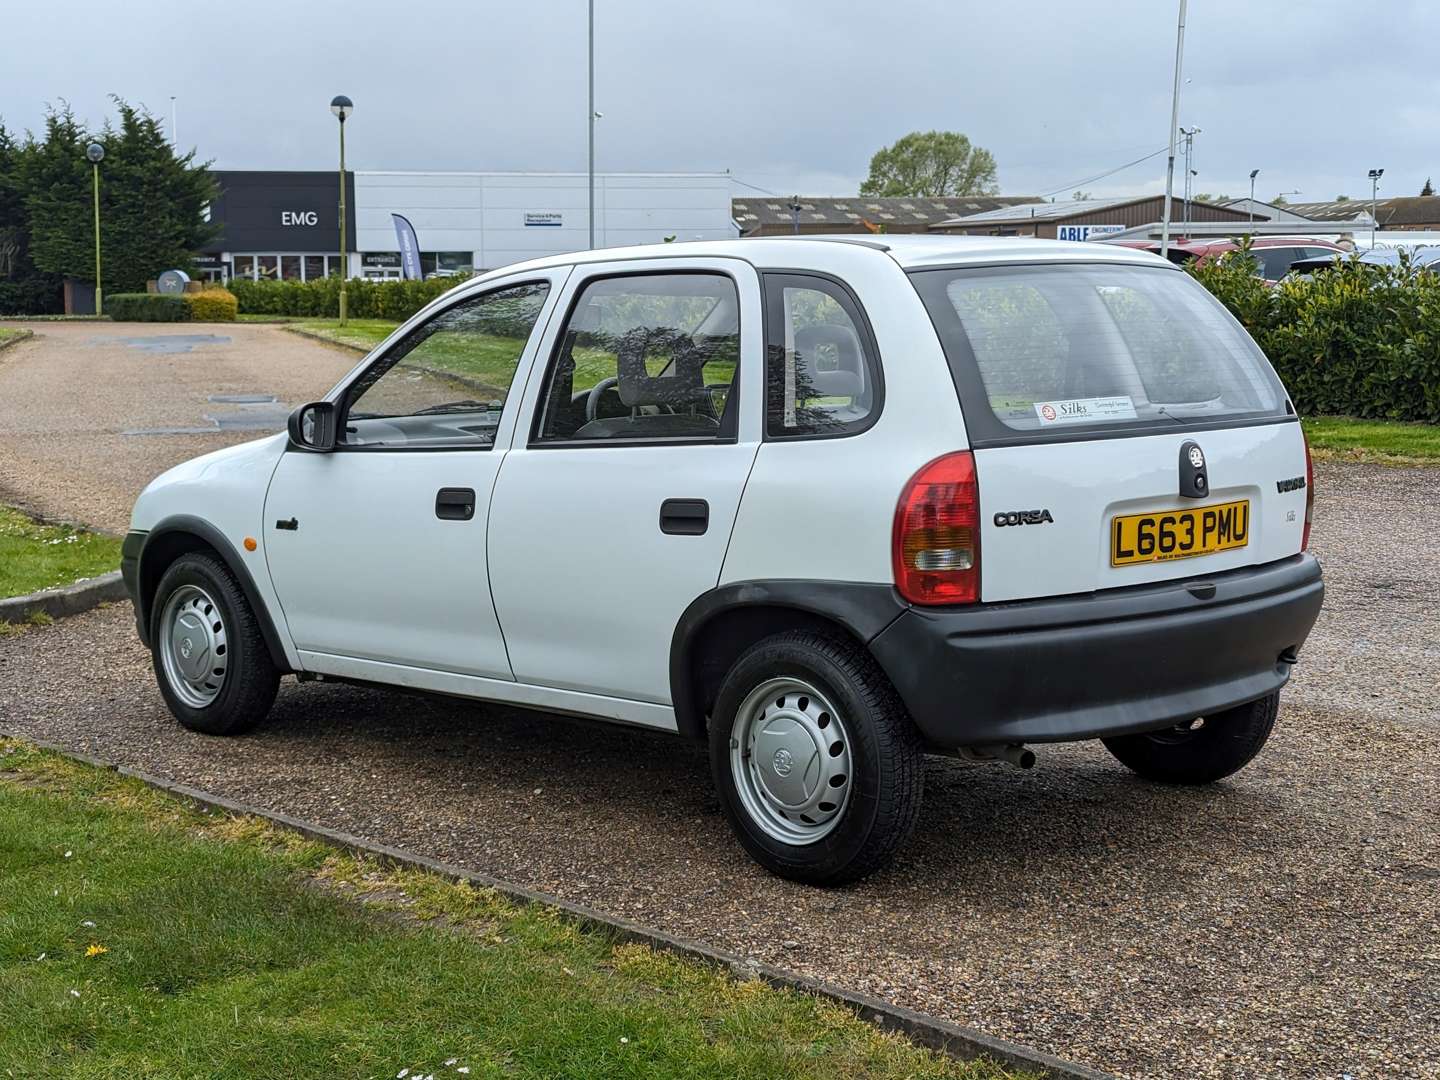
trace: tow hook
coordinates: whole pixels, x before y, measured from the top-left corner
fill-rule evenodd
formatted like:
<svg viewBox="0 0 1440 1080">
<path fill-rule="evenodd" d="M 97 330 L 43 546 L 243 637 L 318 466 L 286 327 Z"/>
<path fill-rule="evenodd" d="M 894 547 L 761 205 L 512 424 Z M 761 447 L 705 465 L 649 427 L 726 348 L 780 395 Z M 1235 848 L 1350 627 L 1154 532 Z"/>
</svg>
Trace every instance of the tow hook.
<svg viewBox="0 0 1440 1080">
<path fill-rule="evenodd" d="M 1034 752 L 1019 743 L 1015 744 L 993 744 L 959 748 L 959 755 L 965 759 L 976 762 L 1004 761 L 1022 770 L 1028 770 L 1034 766 L 1036 759 Z"/>
</svg>

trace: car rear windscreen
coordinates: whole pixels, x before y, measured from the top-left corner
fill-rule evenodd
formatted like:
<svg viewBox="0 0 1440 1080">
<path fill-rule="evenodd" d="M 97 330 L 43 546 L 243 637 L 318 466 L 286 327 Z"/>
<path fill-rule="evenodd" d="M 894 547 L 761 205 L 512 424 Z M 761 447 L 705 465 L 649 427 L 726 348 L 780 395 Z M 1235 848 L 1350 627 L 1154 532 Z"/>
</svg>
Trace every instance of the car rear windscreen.
<svg viewBox="0 0 1440 1080">
<path fill-rule="evenodd" d="M 927 307 L 947 354 L 973 443 L 1075 438 L 1103 432 L 1138 434 L 1182 426 L 1201 426 L 1289 417 L 1285 393 L 1264 355 L 1224 307 L 1186 273 L 1171 269 L 1100 264 L 1073 264 L 914 271 L 910 275 Z"/>
</svg>

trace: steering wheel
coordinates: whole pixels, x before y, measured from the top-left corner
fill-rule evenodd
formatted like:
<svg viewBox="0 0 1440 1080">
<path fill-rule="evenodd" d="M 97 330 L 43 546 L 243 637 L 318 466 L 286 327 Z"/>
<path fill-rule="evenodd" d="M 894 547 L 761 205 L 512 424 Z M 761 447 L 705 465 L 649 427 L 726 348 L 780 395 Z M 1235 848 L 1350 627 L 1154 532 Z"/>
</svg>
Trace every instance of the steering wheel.
<svg viewBox="0 0 1440 1080">
<path fill-rule="evenodd" d="M 619 381 L 618 377 L 609 377 L 595 384 L 589 392 L 586 400 L 585 413 L 587 422 L 597 419 L 600 402 L 605 391 L 617 386 Z"/>
</svg>

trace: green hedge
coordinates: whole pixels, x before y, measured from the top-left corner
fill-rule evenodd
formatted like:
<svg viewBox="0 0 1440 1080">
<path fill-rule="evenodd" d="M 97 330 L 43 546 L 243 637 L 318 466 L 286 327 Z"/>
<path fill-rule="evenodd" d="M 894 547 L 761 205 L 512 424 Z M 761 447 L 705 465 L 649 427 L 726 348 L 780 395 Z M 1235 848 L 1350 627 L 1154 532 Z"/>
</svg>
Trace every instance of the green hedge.
<svg viewBox="0 0 1440 1080">
<path fill-rule="evenodd" d="M 1352 259 L 1307 278 L 1292 278 L 1272 287 L 1259 280 L 1243 251 L 1191 268 L 1190 272 L 1230 309 L 1267 354 L 1302 413 L 1440 423 L 1440 276 L 1430 270 L 1366 265 Z"/>
<path fill-rule="evenodd" d="M 183 299 L 189 308 L 191 320 L 207 322 L 235 321 L 237 316 L 237 301 L 235 296 L 224 288 L 210 288 L 197 292 L 184 294 Z"/>
<path fill-rule="evenodd" d="M 246 314 L 321 317 L 337 317 L 340 278 L 331 277 L 312 281 L 252 281 L 238 278 L 227 284 L 238 300 L 240 312 Z M 464 279 L 457 276 L 418 281 L 375 281 L 354 278 L 347 282 L 348 315 L 353 318 L 401 321 L 408 318 L 432 300 L 459 284 Z"/>
<path fill-rule="evenodd" d="M 179 322 L 190 321 L 191 309 L 182 296 L 144 293 L 121 293 L 103 297 L 104 313 L 116 321 L 161 322 Z"/>
</svg>

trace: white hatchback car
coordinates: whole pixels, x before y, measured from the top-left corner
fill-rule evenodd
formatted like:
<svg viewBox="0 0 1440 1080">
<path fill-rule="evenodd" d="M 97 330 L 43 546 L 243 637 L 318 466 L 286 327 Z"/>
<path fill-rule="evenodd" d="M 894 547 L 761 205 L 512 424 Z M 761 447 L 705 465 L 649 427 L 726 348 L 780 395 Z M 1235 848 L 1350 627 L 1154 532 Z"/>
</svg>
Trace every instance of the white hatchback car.
<svg viewBox="0 0 1440 1080">
<path fill-rule="evenodd" d="M 1030 765 L 1029 744 L 1100 738 L 1120 761 L 1151 780 L 1202 784 L 1235 772 L 1261 748 L 1276 718 L 1277 696 L 1322 605 L 1321 570 L 1307 548 L 1312 487 L 1307 448 L 1292 405 L 1265 357 L 1225 309 L 1184 273 L 1155 256 L 1110 246 L 1012 239 L 831 237 L 762 239 L 594 251 L 514 265 L 462 284 L 400 327 L 322 400 L 296 410 L 288 433 L 211 454 L 164 473 L 138 499 L 122 565 L 165 700 L 183 725 L 208 734 L 240 733 L 265 717 L 282 675 L 389 685 L 581 715 L 707 738 L 720 800 L 744 847 L 773 872 L 815 884 L 851 881 L 888 862 L 917 820 L 926 751 Z"/>
</svg>

